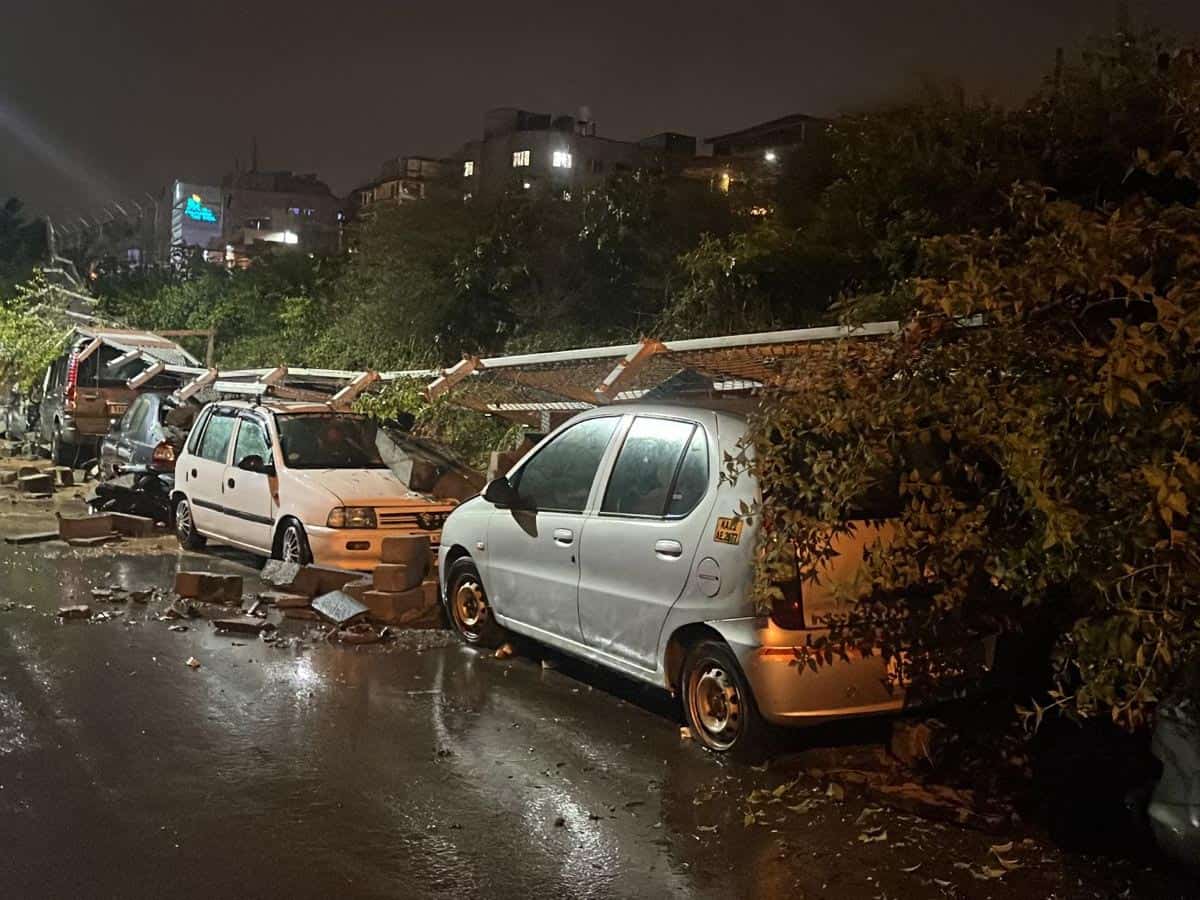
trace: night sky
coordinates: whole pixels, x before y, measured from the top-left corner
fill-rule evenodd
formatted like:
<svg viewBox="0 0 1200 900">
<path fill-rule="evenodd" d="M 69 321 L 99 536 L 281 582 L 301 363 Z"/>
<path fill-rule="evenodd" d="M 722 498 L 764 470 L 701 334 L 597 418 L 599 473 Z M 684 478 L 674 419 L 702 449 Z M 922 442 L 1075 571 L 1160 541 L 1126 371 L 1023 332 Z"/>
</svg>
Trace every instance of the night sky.
<svg viewBox="0 0 1200 900">
<path fill-rule="evenodd" d="M 900 94 L 922 73 L 961 76 L 968 89 L 1009 102 L 1025 97 L 1051 65 L 1055 47 L 1076 48 L 1091 34 L 1112 29 L 1115 4 L 1109 0 L 878 0 L 656 3 L 618 0 L 586 4 L 525 0 L 404 3 L 397 0 L 254 0 L 247 2 L 166 3 L 161 0 L 10 0 L 0 23 L 0 198 L 16 193 L 36 212 L 89 211 L 106 200 L 140 196 L 178 177 L 214 182 L 239 158 L 246 165 L 252 136 L 258 136 L 261 167 L 318 172 L 340 194 L 373 177 L 387 156 L 448 154 L 481 132 L 483 111 L 499 105 L 570 114 L 586 103 L 604 136 L 631 140 L 668 129 L 706 137 L 795 111 L 826 116 Z M 1195 0 L 1133 0 L 1133 15 L 1183 37 L 1200 33 L 1200 3 Z"/>
</svg>

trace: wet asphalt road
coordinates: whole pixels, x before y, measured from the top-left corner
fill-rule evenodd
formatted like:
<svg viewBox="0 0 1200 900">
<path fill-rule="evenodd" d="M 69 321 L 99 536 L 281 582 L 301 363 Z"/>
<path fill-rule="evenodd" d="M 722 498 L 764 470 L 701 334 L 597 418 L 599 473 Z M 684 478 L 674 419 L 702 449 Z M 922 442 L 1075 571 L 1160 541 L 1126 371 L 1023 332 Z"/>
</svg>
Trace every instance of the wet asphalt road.
<svg viewBox="0 0 1200 900">
<path fill-rule="evenodd" d="M 217 636 L 203 619 L 177 634 L 153 617 L 162 607 L 130 605 L 109 621 L 57 623 L 52 612 L 63 603 L 90 601 L 91 586 L 166 587 L 179 567 L 255 574 L 249 560 L 234 556 L 185 557 L 173 551 L 75 551 L 48 543 L 24 548 L 0 545 L 0 600 L 16 604 L 0 614 L 0 895 L 11 897 L 731 897 L 1043 897 L 1186 896 L 1187 891 L 1135 865 L 1109 869 L 1032 841 L 1013 851 L 1023 868 L 995 882 L 974 878 L 997 838 L 886 812 L 863 801 L 829 799 L 824 784 L 729 764 L 680 739 L 674 707 L 661 695 L 567 662 L 555 671 L 526 656 L 498 661 L 432 635 L 434 648 L 335 647 L 309 641 L 295 622 L 283 624 L 297 645 L 275 650 L 249 638 Z M 746 805 L 751 791 L 790 784 L 764 806 Z M 183 664 L 190 655 L 202 661 L 197 671 Z"/>
</svg>

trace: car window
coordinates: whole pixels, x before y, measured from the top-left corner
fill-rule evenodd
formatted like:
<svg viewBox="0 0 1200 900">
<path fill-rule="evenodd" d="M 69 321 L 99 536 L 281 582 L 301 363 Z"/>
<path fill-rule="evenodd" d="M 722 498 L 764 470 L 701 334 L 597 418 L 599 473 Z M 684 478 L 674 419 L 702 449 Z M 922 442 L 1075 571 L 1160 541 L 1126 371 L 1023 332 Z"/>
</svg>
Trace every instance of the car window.
<svg viewBox="0 0 1200 900">
<path fill-rule="evenodd" d="M 679 468 L 667 507 L 667 517 L 682 518 L 691 512 L 704 496 L 708 488 L 709 474 L 709 463 L 707 439 L 703 428 L 697 426 Z"/>
<path fill-rule="evenodd" d="M 207 422 L 211 416 L 211 409 L 204 409 L 193 426 L 188 439 L 186 448 L 188 453 L 197 454 L 199 443 L 205 429 Z"/>
<path fill-rule="evenodd" d="M 566 429 L 525 464 L 514 477 L 517 491 L 523 504 L 542 511 L 582 512 L 584 508 L 600 462 L 616 428 L 618 416 L 586 420 Z"/>
<path fill-rule="evenodd" d="M 239 465 L 248 456 L 255 455 L 267 462 L 270 458 L 270 445 L 263 426 L 255 420 L 243 418 L 238 433 L 233 460 L 235 465 Z"/>
<path fill-rule="evenodd" d="M 133 428 L 135 419 L 139 410 L 143 404 L 143 398 L 138 398 L 126 411 L 120 420 L 119 429 L 123 433 L 127 434 L 131 432 Z"/>
<path fill-rule="evenodd" d="M 611 474 L 601 509 L 601 513 L 660 517 L 664 515 L 681 458 L 692 437 L 695 425 L 690 422 L 639 416 L 634 421 L 628 432 Z"/>
<path fill-rule="evenodd" d="M 275 420 L 281 446 L 281 453 L 287 467 L 297 469 L 340 469 L 387 468 L 377 448 L 377 425 L 364 416 L 345 413 L 304 413 L 298 414 L 276 415 Z"/>
<path fill-rule="evenodd" d="M 225 462 L 234 426 L 237 420 L 229 413 L 218 411 L 211 416 L 200 442 L 198 454 L 201 458 L 219 462 Z"/>
<path fill-rule="evenodd" d="M 137 398 L 127 412 L 133 414 L 129 421 L 129 430 L 134 434 L 140 434 L 143 430 L 151 401 L 147 396 L 143 395 Z"/>
</svg>

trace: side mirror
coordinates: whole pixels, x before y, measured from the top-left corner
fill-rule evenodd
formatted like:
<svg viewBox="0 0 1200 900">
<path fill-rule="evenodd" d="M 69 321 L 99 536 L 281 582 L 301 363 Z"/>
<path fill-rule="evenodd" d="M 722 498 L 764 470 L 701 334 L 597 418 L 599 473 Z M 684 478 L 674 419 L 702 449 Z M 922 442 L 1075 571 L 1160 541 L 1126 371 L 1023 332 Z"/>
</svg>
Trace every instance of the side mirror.
<svg viewBox="0 0 1200 900">
<path fill-rule="evenodd" d="M 274 470 L 274 466 L 267 462 L 259 455 L 255 454 L 250 454 L 238 462 L 237 468 L 247 472 L 265 474 L 273 474 Z"/>
<path fill-rule="evenodd" d="M 488 484 L 483 493 L 483 498 L 488 502 L 498 507 L 511 507 L 517 505 L 518 501 L 517 491 L 505 476 L 499 476 Z"/>
</svg>

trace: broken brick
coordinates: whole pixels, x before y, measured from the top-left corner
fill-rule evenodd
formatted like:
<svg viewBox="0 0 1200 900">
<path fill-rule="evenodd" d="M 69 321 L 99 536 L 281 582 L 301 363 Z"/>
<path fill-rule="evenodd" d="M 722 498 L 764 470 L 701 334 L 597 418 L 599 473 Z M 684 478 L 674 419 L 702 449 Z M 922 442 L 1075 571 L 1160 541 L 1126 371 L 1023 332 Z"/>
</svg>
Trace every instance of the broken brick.
<svg viewBox="0 0 1200 900">
<path fill-rule="evenodd" d="M 398 535 L 384 538 L 381 544 L 381 561 L 385 564 L 402 564 L 408 566 L 411 572 L 420 572 L 417 582 L 424 577 L 429 568 L 431 557 L 429 537 L 423 535 Z"/>
<path fill-rule="evenodd" d="M 217 574 L 204 572 L 181 571 L 176 574 L 175 591 L 179 596 L 194 599 L 206 603 L 230 605 L 241 604 L 243 581 L 242 576 Z"/>
<path fill-rule="evenodd" d="M 54 490 L 54 481 L 52 476 L 47 474 L 32 474 L 18 477 L 17 484 L 20 491 L 27 494 L 52 494 Z"/>
<path fill-rule="evenodd" d="M 106 514 L 78 517 L 63 517 L 59 519 L 59 533 L 61 538 L 68 541 L 88 539 L 111 536 L 114 532 L 112 516 Z"/>
<path fill-rule="evenodd" d="M 418 586 L 424 574 L 422 570 L 410 568 L 407 564 L 390 564 L 386 563 L 375 567 L 374 576 L 375 589 L 382 592 L 402 592 L 410 590 Z"/>
<path fill-rule="evenodd" d="M 73 605 L 59 608 L 57 612 L 57 617 L 64 620 L 71 619 L 86 619 L 92 617 L 92 611 L 90 607 L 86 605 Z"/>
</svg>

